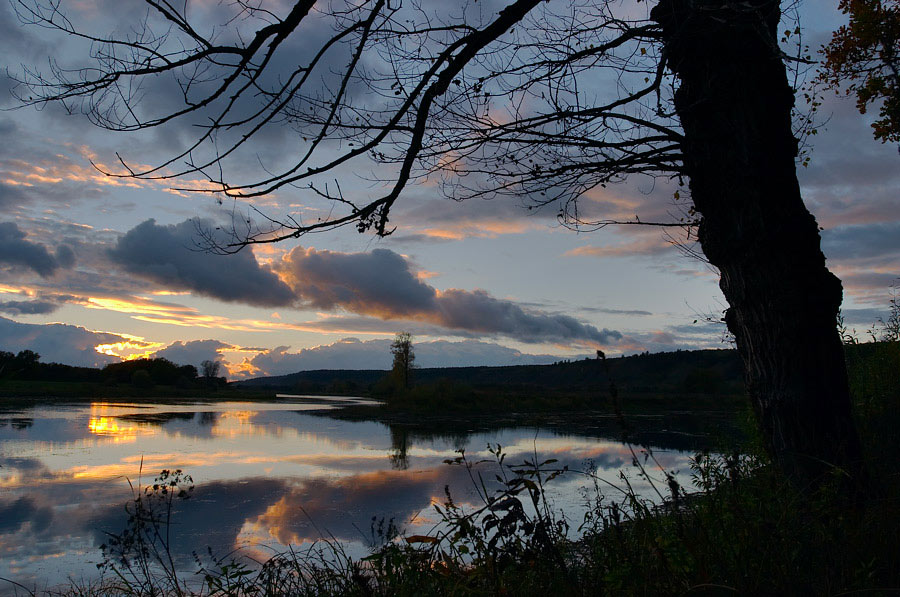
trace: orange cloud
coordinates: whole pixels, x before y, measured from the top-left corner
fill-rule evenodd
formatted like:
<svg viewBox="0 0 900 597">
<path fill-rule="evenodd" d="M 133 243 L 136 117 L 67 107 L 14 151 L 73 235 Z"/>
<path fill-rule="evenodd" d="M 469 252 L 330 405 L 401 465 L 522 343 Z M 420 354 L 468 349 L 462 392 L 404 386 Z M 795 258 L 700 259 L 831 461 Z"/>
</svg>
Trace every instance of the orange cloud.
<svg viewBox="0 0 900 597">
<path fill-rule="evenodd" d="M 7 294 L 23 294 L 27 296 L 35 296 L 36 294 L 34 290 L 24 287 L 19 287 L 11 286 L 0 284 L 0 293 Z"/>
<path fill-rule="evenodd" d="M 609 257 L 625 257 L 641 255 L 652 255 L 662 253 L 670 249 L 672 244 L 660 236 L 646 236 L 623 244 L 600 246 L 583 246 L 568 251 L 563 255 L 567 257 L 580 256 L 588 256 L 604 258 Z"/>
<path fill-rule="evenodd" d="M 198 327 L 236 331 L 260 331 L 290 329 L 306 331 L 319 331 L 308 325 L 295 325 L 287 323 L 250 319 L 233 319 L 226 317 L 201 314 L 196 308 L 170 303 L 157 302 L 147 298 L 137 297 L 114 298 L 108 297 L 88 297 L 83 304 L 87 308 L 108 310 L 129 314 L 135 320 L 187 327 Z"/>
<path fill-rule="evenodd" d="M 104 344 L 99 344 L 93 348 L 99 353 L 120 358 L 124 360 L 133 360 L 143 358 L 147 358 L 152 354 L 163 347 L 164 343 L 145 341 L 141 338 L 132 337 L 132 339 L 114 343 Z M 127 336 L 126 334 L 118 334 L 120 335 Z"/>
<path fill-rule="evenodd" d="M 532 230 L 542 229 L 544 226 L 529 222 L 519 221 L 489 220 L 478 219 L 480 220 L 470 220 L 449 224 L 443 226 L 424 229 L 421 234 L 429 237 L 450 240 L 459 240 L 467 238 L 494 238 L 498 236 L 510 234 L 520 234 Z"/>
<path fill-rule="evenodd" d="M 250 357 L 246 357 L 239 363 L 235 363 L 225 362 L 225 366 L 228 372 L 230 378 L 247 378 L 259 375 L 262 371 L 259 367 L 255 366 L 251 361 Z"/>
</svg>

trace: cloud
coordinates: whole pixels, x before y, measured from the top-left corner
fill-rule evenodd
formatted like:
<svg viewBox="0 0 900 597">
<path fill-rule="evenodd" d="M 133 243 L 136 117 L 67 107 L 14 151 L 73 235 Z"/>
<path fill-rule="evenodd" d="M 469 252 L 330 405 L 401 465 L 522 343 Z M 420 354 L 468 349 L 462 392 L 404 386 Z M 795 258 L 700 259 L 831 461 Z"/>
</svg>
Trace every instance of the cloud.
<svg viewBox="0 0 900 597">
<path fill-rule="evenodd" d="M 858 304 L 872 304 L 880 306 L 887 305 L 889 298 L 889 291 L 892 285 L 897 284 L 900 278 L 897 268 L 892 267 L 885 270 L 873 269 L 862 269 L 855 267 L 836 266 L 831 268 L 841 281 L 845 290 L 845 294 L 853 297 Z"/>
<path fill-rule="evenodd" d="M 74 254 L 71 248 L 62 246 L 58 248 L 56 256 L 52 255 L 44 246 L 27 240 L 25 232 L 19 229 L 18 224 L 11 222 L 1 222 L 0 227 L 0 265 L 29 268 L 43 277 L 51 276 L 61 267 L 71 267 L 74 263 Z"/>
<path fill-rule="evenodd" d="M 575 256 L 587 256 L 604 258 L 609 257 L 621 257 L 644 256 L 672 253 L 673 249 L 672 243 L 665 236 L 654 231 L 650 233 L 631 233 L 637 237 L 624 243 L 599 246 L 581 246 L 566 252 L 564 256 L 570 257 Z"/>
<path fill-rule="evenodd" d="M 8 213 L 12 211 L 12 208 L 20 205 L 26 202 L 26 196 L 21 190 L 13 186 L 0 181 L 0 213 Z M 2 129 L 2 123 L 0 123 L 0 137 L 5 136 Z"/>
<path fill-rule="evenodd" d="M 890 262 L 900 254 L 900 221 L 860 225 L 842 226 L 835 229 L 823 231 L 822 235 L 824 251 L 829 258 L 844 259 L 863 259 L 874 258 Z"/>
<path fill-rule="evenodd" d="M 0 316 L 0 349 L 14 352 L 29 349 L 40 354 L 42 362 L 56 362 L 79 366 L 96 367 L 121 360 L 116 357 L 100 353 L 94 348 L 100 345 L 135 341 L 113 333 L 91 331 L 81 327 L 58 323 L 42 325 L 21 323 Z"/>
<path fill-rule="evenodd" d="M 495 238 L 500 236 L 520 234 L 536 230 L 545 230 L 557 224 L 556 211 L 552 209 L 536 210 L 525 209 L 523 202 L 507 198 L 500 200 L 489 200 L 475 199 L 461 202 L 440 196 L 431 189 L 412 190 L 406 201 L 398 205 L 392 213 L 392 220 L 398 227 L 398 234 L 387 237 L 384 242 L 391 243 L 403 243 L 424 242 L 433 243 L 462 240 L 468 238 Z"/>
<path fill-rule="evenodd" d="M 695 323 L 668 325 L 661 329 L 645 331 L 634 331 L 627 333 L 616 347 L 616 351 L 622 354 L 632 354 L 648 351 L 652 353 L 682 350 L 717 349 L 732 348 L 724 322 L 700 320 Z"/>
<path fill-rule="evenodd" d="M 856 326 L 863 329 L 878 325 L 879 321 L 886 320 L 889 316 L 889 310 L 886 308 L 850 308 L 846 309 L 841 309 L 841 313 L 845 327 Z"/>
<path fill-rule="evenodd" d="M 437 293 L 434 288 L 424 283 L 415 275 L 406 259 L 391 250 L 377 249 L 367 253 L 342 253 L 297 247 L 284 258 L 284 266 L 290 283 L 298 295 L 308 306 L 321 309 L 331 309 L 338 306 L 353 312 L 379 316 L 388 319 L 399 318 L 415 312 L 434 310 L 436 303 Z"/>
<path fill-rule="evenodd" d="M 618 331 L 605 329 L 599 330 L 594 326 L 583 323 L 568 315 L 527 311 L 511 301 L 493 298 L 483 290 L 468 291 L 451 289 L 441 293 L 438 303 L 439 313 L 437 319 L 441 324 L 451 328 L 458 328 L 492 334 L 501 334 L 526 342 L 570 342 L 579 340 L 602 345 L 613 343 L 622 337 Z"/>
<path fill-rule="evenodd" d="M 387 370 L 391 367 L 390 339 L 380 339 L 362 341 L 356 338 L 345 338 L 332 344 L 303 349 L 298 352 L 289 352 L 288 347 L 282 346 L 258 354 L 248 361 L 254 376 L 282 375 L 301 371 L 323 369 L 374 369 Z M 456 341 L 439 340 L 428 342 L 414 342 L 417 366 L 428 368 L 439 367 L 496 366 L 531 364 L 548 364 L 559 360 L 560 356 L 541 354 L 529 354 L 497 344 L 474 340 Z"/>
<path fill-rule="evenodd" d="M 4 301 L 0 302 L 0 312 L 3 312 L 14 315 L 48 314 L 56 311 L 60 306 L 56 303 L 38 300 L 32 301 Z"/>
<path fill-rule="evenodd" d="M 208 360 L 214 361 L 221 360 L 221 356 L 218 351 L 224 348 L 232 348 L 232 345 L 216 340 L 208 339 L 183 342 L 177 341 L 151 355 L 154 358 L 164 358 L 177 364 L 199 366 L 203 361 Z"/>
<path fill-rule="evenodd" d="M 422 281 L 404 257 L 388 249 L 377 249 L 367 253 L 342 253 L 297 247 L 285 256 L 280 267 L 285 278 L 305 306 L 327 310 L 341 308 L 351 312 L 391 320 L 403 319 L 439 325 L 450 330 L 505 336 L 525 342 L 552 342 L 590 344 L 608 344 L 622 338 L 620 333 L 580 322 L 571 316 L 524 308 L 512 301 L 493 297 L 484 290 L 471 291 L 458 289 L 438 290 Z"/>
<path fill-rule="evenodd" d="M 842 281 L 846 295 L 853 297 L 856 303 L 864 303 L 886 305 L 888 290 L 900 277 L 900 221 L 885 222 L 843 226 L 822 232 L 822 247 L 829 260 L 829 267 Z"/>
<path fill-rule="evenodd" d="M 859 115 L 852 99 L 825 94 L 818 113 L 829 118 L 827 124 L 819 129 L 809 167 L 798 169 L 798 177 L 802 187 L 804 199 L 819 222 L 827 231 L 824 235 L 827 256 L 832 257 L 834 250 L 850 247 L 828 246 L 833 242 L 828 237 L 842 227 L 850 225 L 898 223 L 900 214 L 897 209 L 897 191 L 900 181 L 896 144 L 883 144 L 874 140 L 869 125 L 873 117 Z"/>
<path fill-rule="evenodd" d="M 187 290 L 224 301 L 237 302 L 258 306 L 286 306 L 294 300 L 293 292 L 272 271 L 258 263 L 252 251 L 248 249 L 233 255 L 221 256 L 192 248 L 196 237 L 196 222 L 188 220 L 175 225 L 157 225 L 154 219 L 149 219 L 128 231 L 109 252 L 111 260 L 132 274 L 162 285 L 169 289 Z"/>
<path fill-rule="evenodd" d="M 440 495 L 441 488 L 448 485 L 454 488 L 465 487 L 462 467 L 436 467 L 411 475 L 396 471 L 373 471 L 336 479 L 317 477 L 304 479 L 276 502 L 269 505 L 264 513 L 254 518 L 249 517 L 243 531 L 266 537 L 273 537 L 283 545 L 301 545 L 323 539 L 323 531 L 330 537 L 346 542 L 360 539 L 360 529 L 376 517 L 392 521 L 405 528 L 413 524 L 417 514 L 429 508 L 434 495 Z"/>
<path fill-rule="evenodd" d="M 623 315 L 634 316 L 649 316 L 654 314 L 652 312 L 644 310 L 622 309 L 598 307 L 587 307 L 581 306 L 578 310 L 591 313 L 599 313 Z"/>
</svg>

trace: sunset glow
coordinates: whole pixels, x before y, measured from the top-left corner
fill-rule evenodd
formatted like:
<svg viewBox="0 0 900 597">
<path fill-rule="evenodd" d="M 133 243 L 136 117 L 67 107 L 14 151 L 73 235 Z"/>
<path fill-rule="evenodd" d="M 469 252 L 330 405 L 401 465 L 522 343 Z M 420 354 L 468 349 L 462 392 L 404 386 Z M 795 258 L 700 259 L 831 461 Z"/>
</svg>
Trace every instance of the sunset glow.
<svg viewBox="0 0 900 597">
<path fill-rule="evenodd" d="M 900 587 L 900 450 L 895 431 L 900 425 L 900 0 L 624 0 L 163 1 L 0 0 L 0 140 L 0 594 L 177 596 L 398 595 L 882 594 Z"/>
</svg>

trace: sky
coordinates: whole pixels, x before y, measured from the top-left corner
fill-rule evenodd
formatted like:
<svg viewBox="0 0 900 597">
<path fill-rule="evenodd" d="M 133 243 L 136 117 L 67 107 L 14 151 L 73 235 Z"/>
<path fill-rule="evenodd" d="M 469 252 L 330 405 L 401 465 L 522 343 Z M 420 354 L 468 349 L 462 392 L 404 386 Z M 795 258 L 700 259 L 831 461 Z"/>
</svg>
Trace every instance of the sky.
<svg viewBox="0 0 900 597">
<path fill-rule="evenodd" d="M 259 245 L 225 257 L 199 250 L 198 228 L 229 220 L 233 204 L 182 188 L 203 186 L 202 180 L 152 181 L 107 177 L 94 166 L 116 169 L 117 153 L 138 164 L 155 163 L 181 149 L 196 131 L 195 121 L 141 132 L 107 132 L 55 105 L 19 109 L 7 74 L 0 91 L 0 350 L 35 350 L 47 361 L 95 367 L 127 358 L 158 356 L 193 366 L 209 358 L 223 361 L 231 379 L 323 368 L 390 368 L 389 340 L 400 330 L 413 333 L 419 367 L 545 363 L 593 355 L 598 348 L 612 355 L 729 346 L 718 319 L 725 307 L 714 270 L 672 244 L 684 233 L 663 234 L 658 228 L 614 227 L 579 233 L 559 225 L 554 209 L 526 210 L 514 199 L 451 201 L 433 183 L 409 187 L 391 214 L 395 232 L 386 239 L 348 229 L 310 235 L 275 245 Z M 862 337 L 880 315 L 885 318 L 891 285 L 900 278 L 899 148 L 872 140 L 869 117 L 858 114 L 852 100 L 825 94 L 809 165 L 798 169 L 804 199 L 821 226 L 827 264 L 844 282 L 844 321 Z M 13 76 L 27 66 L 46 69 L 51 56 L 66 66 L 71 42 L 43 29 L 21 24 L 8 3 L 0 6 L 0 61 Z M 652 219 L 677 212 L 672 185 L 636 178 L 582 197 L 582 205 L 608 217 Z M 241 175 L 296 156 L 299 140 L 290 128 L 273 126 L 254 141 L 252 157 L 236 167 Z M 831 3 L 809 0 L 800 9 L 805 42 L 817 49 L 842 20 Z M 285 188 L 252 204 L 265 213 L 314 218 L 321 206 L 297 189 Z M 135 12 L 95 3 L 74 3 L 67 9 L 75 22 L 97 20 L 121 31 Z M 337 172 L 343 187 L 363 194 L 372 184 L 362 170 Z M 180 100 L 165 86 L 149 87 L 144 104 L 163 108 Z M 196 4 L 197 21 L 212 26 L 222 16 L 203 2 Z"/>
</svg>

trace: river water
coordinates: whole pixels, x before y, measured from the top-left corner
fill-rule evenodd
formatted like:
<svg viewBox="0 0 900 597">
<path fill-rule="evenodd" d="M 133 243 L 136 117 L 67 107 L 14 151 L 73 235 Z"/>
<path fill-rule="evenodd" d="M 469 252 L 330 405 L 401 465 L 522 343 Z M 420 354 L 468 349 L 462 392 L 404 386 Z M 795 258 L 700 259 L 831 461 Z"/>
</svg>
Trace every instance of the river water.
<svg viewBox="0 0 900 597">
<path fill-rule="evenodd" d="M 162 469 L 180 469 L 192 477 L 195 488 L 190 498 L 175 504 L 172 543 L 176 558 L 187 570 L 196 568 L 190 557 L 192 551 L 222 555 L 233 551 L 262 561 L 290 545 L 300 549 L 324 538 L 341 543 L 353 556 L 365 555 L 372 538 L 372 520 L 392 520 L 407 534 L 427 534 L 439 520 L 433 506 L 446 500 L 445 486 L 457 502 L 472 508 L 479 503 L 466 467 L 445 464 L 462 450 L 470 460 L 493 459 L 487 445 L 501 444 L 508 463 L 552 459 L 574 471 L 595 470 L 605 493 L 615 500 L 623 471 L 638 492 L 652 498 L 656 493 L 633 465 L 635 455 L 643 462 L 643 449 L 615 440 L 608 421 L 594 425 L 582 414 L 576 424 L 561 417 L 547 424 L 514 420 L 443 423 L 432 426 L 344 420 L 328 416 L 334 401 L 296 396 L 271 403 L 257 402 L 142 404 L 87 403 L 36 407 L 0 413 L 0 576 L 40 590 L 68 582 L 96 579 L 102 555 L 99 546 L 124 528 L 127 517 L 124 506 L 136 488 L 149 484 Z M 685 434 L 662 425 L 648 443 L 657 444 L 647 467 L 652 476 L 663 479 L 652 459 L 690 487 L 690 442 L 684 443 Z M 556 478 L 549 486 L 551 501 L 578 528 L 589 500 L 596 497 L 591 479 L 575 471 Z M 11 594 L 14 586 L 0 581 L 0 594 Z M 491 463 L 479 465 L 489 479 L 494 477 Z"/>
</svg>

